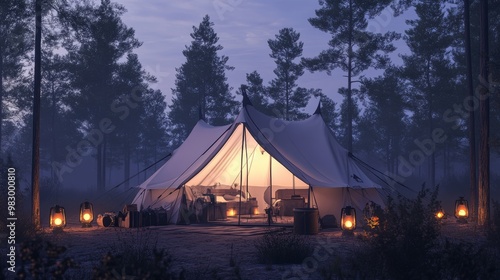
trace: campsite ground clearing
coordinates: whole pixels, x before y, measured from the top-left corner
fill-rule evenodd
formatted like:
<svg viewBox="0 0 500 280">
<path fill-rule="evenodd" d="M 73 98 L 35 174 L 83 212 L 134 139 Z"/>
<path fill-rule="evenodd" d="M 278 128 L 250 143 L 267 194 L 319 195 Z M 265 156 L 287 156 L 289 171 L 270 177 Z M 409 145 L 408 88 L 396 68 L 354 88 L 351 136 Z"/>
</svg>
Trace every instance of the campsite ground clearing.
<svg viewBox="0 0 500 280">
<path fill-rule="evenodd" d="M 92 268 L 97 265 L 105 253 L 128 248 L 132 253 L 134 248 L 138 248 L 137 253 L 141 253 L 140 248 L 144 246 L 154 246 L 159 249 L 164 248 L 173 256 L 173 269 L 177 271 L 183 269 L 188 272 L 189 279 L 211 279 L 212 275 L 217 275 L 218 279 L 236 279 L 237 272 L 244 279 L 293 279 L 284 277 L 299 277 L 294 279 L 320 279 L 320 268 L 330 261 L 331 255 L 346 255 L 354 249 L 362 245 L 361 238 L 344 236 L 338 228 L 325 230 L 321 230 L 318 235 L 307 236 L 311 241 L 315 249 L 313 256 L 302 264 L 296 265 L 268 265 L 258 264 L 256 260 L 254 242 L 270 230 L 283 230 L 292 231 L 290 227 L 271 226 L 273 227 L 249 225 L 241 226 L 216 224 L 172 225 L 156 227 L 129 229 L 109 227 L 105 228 L 101 227 L 83 228 L 77 223 L 70 223 L 62 233 L 54 234 L 48 228 L 44 234 L 47 239 L 67 248 L 65 255 L 71 256 L 82 267 L 69 272 L 74 275 L 73 279 L 90 279 Z M 473 224 L 457 224 L 453 218 L 443 222 L 442 231 L 443 238 L 447 238 L 472 242 L 481 242 L 484 238 Z M 362 235 L 363 231 L 357 231 L 356 236 Z M 231 250 L 234 265 L 231 265 Z"/>
</svg>

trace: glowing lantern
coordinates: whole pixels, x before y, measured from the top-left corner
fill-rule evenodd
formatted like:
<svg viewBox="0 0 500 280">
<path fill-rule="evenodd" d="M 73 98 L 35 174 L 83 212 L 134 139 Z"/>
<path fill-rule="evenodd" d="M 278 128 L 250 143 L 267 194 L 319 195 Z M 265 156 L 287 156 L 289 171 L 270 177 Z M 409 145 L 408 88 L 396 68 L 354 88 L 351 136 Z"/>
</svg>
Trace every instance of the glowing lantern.
<svg viewBox="0 0 500 280">
<path fill-rule="evenodd" d="M 82 223 L 82 227 L 91 227 L 91 222 L 93 221 L 94 217 L 93 207 L 92 203 L 88 202 L 85 202 L 80 205 L 80 222 Z"/>
<path fill-rule="evenodd" d="M 444 218 L 445 214 L 443 210 L 438 210 L 435 215 L 438 220 L 440 220 Z"/>
<path fill-rule="evenodd" d="M 64 207 L 58 206 L 60 205 L 54 205 L 56 206 L 50 208 L 50 227 L 53 228 L 62 228 L 66 226 L 66 216 Z"/>
<path fill-rule="evenodd" d="M 356 226 L 356 213 L 355 209 L 350 206 L 346 206 L 345 208 L 342 208 L 341 213 L 341 229 L 347 231 L 351 231 L 355 230 Z"/>
<path fill-rule="evenodd" d="M 257 207 L 253 208 L 253 215 L 259 215 L 259 211 Z"/>
<path fill-rule="evenodd" d="M 235 216 L 236 214 L 236 210 L 233 208 L 231 208 L 227 210 L 227 216 Z"/>
<path fill-rule="evenodd" d="M 468 205 L 468 201 L 466 200 L 462 197 L 460 197 L 457 201 L 456 199 L 455 208 L 455 217 L 460 220 L 463 221 L 464 221 L 468 218 L 469 214 Z"/>
</svg>

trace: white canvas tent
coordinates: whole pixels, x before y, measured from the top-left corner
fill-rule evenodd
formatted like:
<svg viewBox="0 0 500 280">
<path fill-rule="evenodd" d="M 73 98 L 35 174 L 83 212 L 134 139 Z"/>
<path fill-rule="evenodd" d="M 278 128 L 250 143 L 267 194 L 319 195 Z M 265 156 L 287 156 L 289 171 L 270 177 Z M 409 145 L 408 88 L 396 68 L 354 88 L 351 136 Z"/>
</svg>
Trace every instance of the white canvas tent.
<svg viewBox="0 0 500 280">
<path fill-rule="evenodd" d="M 269 193 L 274 196 L 277 189 L 309 189 L 310 206 L 318 208 L 321 216 L 332 214 L 338 218 L 341 208 L 349 204 L 361 211 L 367 202 L 373 201 L 383 206 L 383 201 L 378 192 L 381 188 L 368 177 L 344 148 L 340 146 L 325 123 L 318 109 L 314 115 L 302 121 L 286 121 L 270 117 L 259 112 L 245 98 L 243 109 L 232 124 L 223 126 L 212 126 L 200 119 L 183 144 L 173 152 L 172 157 L 148 179 L 139 186 L 139 191 L 133 201 L 141 209 L 162 207 L 170 211 L 171 223 L 179 222 L 182 207 L 188 207 L 208 188 L 234 188 L 242 190 L 241 196 L 244 201 L 253 196 L 257 199 L 260 211 L 269 206 Z"/>
</svg>

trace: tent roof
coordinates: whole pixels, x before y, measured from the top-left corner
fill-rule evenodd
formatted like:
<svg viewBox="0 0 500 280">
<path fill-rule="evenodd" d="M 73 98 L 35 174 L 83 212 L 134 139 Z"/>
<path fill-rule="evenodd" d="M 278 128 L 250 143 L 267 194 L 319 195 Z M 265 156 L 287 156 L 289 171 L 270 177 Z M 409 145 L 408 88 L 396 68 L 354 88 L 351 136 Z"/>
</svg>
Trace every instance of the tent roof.
<svg viewBox="0 0 500 280">
<path fill-rule="evenodd" d="M 215 153 L 226 140 L 233 125 L 217 126 L 212 126 L 206 123 L 204 120 L 200 119 L 181 146 L 174 150 L 171 158 L 150 177 L 140 185 L 141 188 L 150 189 L 159 189 L 172 188 L 172 190 L 185 183 L 188 178 L 192 177 L 195 172 L 200 170 Z"/>
<path fill-rule="evenodd" d="M 236 121 L 245 122 L 248 130 L 260 145 L 296 176 L 311 186 L 336 188 L 337 187 L 366 188 L 380 187 L 370 179 L 366 175 L 349 155 L 348 151 L 337 142 L 332 132 L 325 123 L 319 112 L 304 120 L 298 121 L 287 121 L 270 117 L 259 112 L 252 106 L 245 106 Z"/>
<path fill-rule="evenodd" d="M 339 145 L 332 132 L 325 123 L 319 112 L 306 119 L 299 121 L 285 121 L 262 114 L 247 102 L 238 116 L 232 124 L 223 126 L 210 126 L 204 120 L 199 120 L 183 144 L 173 152 L 172 157 L 145 182 L 140 187 L 144 189 L 168 189 L 172 191 L 185 184 L 207 166 L 210 162 L 222 149 L 227 150 L 226 144 L 232 135 L 241 131 L 247 131 L 257 143 L 287 170 L 308 185 L 315 187 L 337 188 L 341 187 L 362 188 L 379 188 L 379 186 L 369 179 L 349 155 L 348 151 Z M 233 149 L 241 149 L 242 145 L 233 145 Z M 237 130 L 242 123 L 246 130 Z"/>
</svg>

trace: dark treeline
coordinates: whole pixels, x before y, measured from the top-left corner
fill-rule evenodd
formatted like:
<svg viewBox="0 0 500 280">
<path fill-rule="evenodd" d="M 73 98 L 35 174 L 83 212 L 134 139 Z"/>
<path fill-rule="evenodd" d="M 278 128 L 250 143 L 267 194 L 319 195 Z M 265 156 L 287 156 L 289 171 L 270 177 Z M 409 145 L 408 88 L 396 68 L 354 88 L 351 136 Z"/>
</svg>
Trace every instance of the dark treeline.
<svg viewBox="0 0 500 280">
<path fill-rule="evenodd" d="M 166 103 L 161 92 L 150 87 L 156 80 L 144 70 L 134 50 L 142 44 L 135 36 L 134 30 L 123 23 L 121 17 L 125 11 L 124 7 L 110 1 L 97 3 L 76 1 L 43 1 L 42 44 L 41 152 L 42 186 L 56 188 L 64 183 L 69 176 L 76 174 L 86 157 L 95 158 L 95 179 L 86 178 L 84 185 L 102 190 L 106 188 L 108 173 L 119 169 L 126 179 L 131 175 L 132 165 L 148 165 L 168 152 L 166 128 Z M 34 33 L 33 1 L 16 1 L 1 2 L 0 36 L 3 40 L 0 44 L 0 61 L 17 63 L 2 63 L 0 70 L 2 74 L 2 157 L 12 157 L 19 169 L 28 173 L 30 164 L 32 124 L 31 108 L 32 84 L 31 76 L 33 43 L 29 39 Z M 19 10 L 27 14 L 23 19 L 10 14 Z"/>
<path fill-rule="evenodd" d="M 460 166 L 468 167 L 468 141 L 467 134 L 469 111 L 478 111 L 478 102 L 469 103 L 467 96 L 463 1 L 366 1 L 348 0 L 343 1 L 320 1 L 315 17 L 307 19 L 311 26 L 329 34 L 331 39 L 321 52 L 314 57 L 302 57 L 304 43 L 295 29 L 286 27 L 276 31 L 276 36 L 268 40 L 270 58 L 275 62 L 274 76 L 265 82 L 257 70 L 246 75 L 246 91 L 255 107 L 267 114 L 289 120 L 301 120 L 311 115 L 304 109 L 312 97 L 320 98 L 322 105 L 322 115 L 342 145 L 355 153 L 365 153 L 382 160 L 387 165 L 382 168 L 398 178 L 406 178 L 413 174 L 433 186 L 468 169 L 457 172 L 454 168 Z M 207 15 L 193 29 L 191 43 L 178 53 L 185 57 L 185 62 L 176 69 L 176 80 L 168 107 L 163 92 L 151 88 L 157 79 L 145 71 L 134 51 L 142 45 L 131 27 L 126 26 L 121 19 L 126 7 L 110 1 L 68 1 L 44 0 L 43 7 L 41 134 L 42 186 L 65 186 L 65 176 L 76 176 L 87 158 L 91 158 L 95 174 L 84 183 L 94 189 L 103 190 L 111 187 L 111 176 L 127 178 L 139 170 L 165 156 L 182 142 L 200 117 L 212 125 L 228 124 L 240 109 L 240 86 L 235 90 L 227 81 L 226 72 L 233 70 L 228 57 L 220 54 L 222 48 L 213 23 Z M 5 163 L 8 157 L 28 175 L 31 152 L 31 125 L 34 12 L 33 0 L 5 0 L 0 3 L 0 94 L 2 122 L 0 132 L 1 156 Z M 489 12 L 491 131 L 493 149 L 499 146 L 500 108 L 499 102 L 500 60 L 500 0 L 491 0 Z M 338 69 L 344 72 L 345 77 L 330 77 L 345 80 L 345 85 L 335 93 L 299 86 L 299 78 L 307 71 L 324 71 L 329 74 Z M 406 21 L 406 31 L 402 34 L 391 32 L 370 32 L 369 23 L 381 15 L 398 16 L 409 9 L 415 10 L 416 18 Z M 473 87 L 479 87 L 479 0 L 470 0 L 470 19 Z M 396 66 L 389 58 L 399 53 L 393 43 L 403 39 L 411 51 L 401 56 L 403 63 Z M 366 72 L 377 68 L 380 76 L 367 79 Z M 328 97 L 339 93 L 344 99 L 339 105 Z"/>
</svg>

